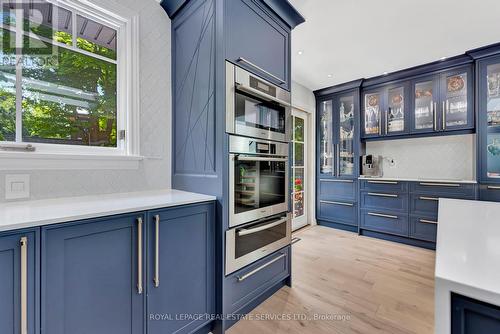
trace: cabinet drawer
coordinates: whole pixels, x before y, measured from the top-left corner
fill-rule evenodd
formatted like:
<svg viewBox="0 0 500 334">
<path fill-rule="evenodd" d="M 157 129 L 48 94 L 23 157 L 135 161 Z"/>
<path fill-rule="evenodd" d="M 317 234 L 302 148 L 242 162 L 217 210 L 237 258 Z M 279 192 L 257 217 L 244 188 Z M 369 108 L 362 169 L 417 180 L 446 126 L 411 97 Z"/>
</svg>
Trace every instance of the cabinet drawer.
<svg viewBox="0 0 500 334">
<path fill-rule="evenodd" d="M 289 276 L 290 272 L 289 262 L 290 252 L 290 247 L 286 247 L 260 260 L 249 266 L 226 277 L 225 289 L 224 294 L 225 303 L 229 308 L 228 313 L 236 312 L 273 285 Z"/>
<path fill-rule="evenodd" d="M 399 194 L 387 192 L 361 192 L 360 203 L 362 209 L 370 209 L 387 210 L 399 212 L 407 212 L 408 208 L 408 194 Z"/>
<path fill-rule="evenodd" d="M 357 191 L 356 188 L 356 180 L 331 179 L 319 179 L 319 198 L 325 200 L 342 198 L 343 199 L 351 200 L 355 200 Z"/>
<path fill-rule="evenodd" d="M 350 225 L 357 226 L 357 208 L 356 203 L 350 202 L 319 200 L 319 211 L 318 215 L 320 219 L 323 219 Z"/>
<path fill-rule="evenodd" d="M 439 197 L 436 197 L 428 195 L 410 194 L 410 213 L 415 214 L 422 214 L 428 217 L 437 218 L 438 215 Z"/>
<path fill-rule="evenodd" d="M 416 216 L 410 216 L 409 229 L 409 235 L 411 238 L 423 240 L 427 241 L 436 242 L 437 230 L 437 218 L 433 216 L 432 217 Z"/>
<path fill-rule="evenodd" d="M 472 184 L 447 183 L 445 182 L 441 183 L 435 182 L 412 182 L 410 186 L 410 192 L 421 193 L 436 195 L 448 195 L 461 196 L 458 198 L 469 199 L 475 199 L 476 191 L 476 185 Z"/>
<path fill-rule="evenodd" d="M 480 188 L 480 200 L 485 201 L 500 202 L 500 185 L 481 185 Z"/>
<path fill-rule="evenodd" d="M 361 220 L 360 224 L 362 228 L 375 231 L 387 233 L 404 236 L 408 236 L 408 214 L 382 212 L 378 210 L 361 210 Z"/>
<path fill-rule="evenodd" d="M 361 180 L 360 183 L 361 190 L 380 192 L 403 193 L 408 191 L 408 182 L 395 181 L 375 180 Z"/>
</svg>

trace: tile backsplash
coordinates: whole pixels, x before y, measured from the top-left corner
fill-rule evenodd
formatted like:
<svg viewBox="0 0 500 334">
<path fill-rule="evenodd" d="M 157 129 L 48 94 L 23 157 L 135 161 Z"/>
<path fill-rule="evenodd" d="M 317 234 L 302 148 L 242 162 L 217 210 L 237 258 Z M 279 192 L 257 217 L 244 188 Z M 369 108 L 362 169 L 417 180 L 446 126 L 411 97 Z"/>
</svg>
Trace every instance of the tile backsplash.
<svg viewBox="0 0 500 334">
<path fill-rule="evenodd" d="M 384 157 L 384 177 L 425 178 L 475 180 L 476 171 L 475 170 L 475 135 L 470 134 L 468 135 L 457 135 L 381 141 L 366 142 L 366 154 L 381 155 Z M 390 166 L 389 159 L 393 159 L 395 163 L 394 166 Z"/>
</svg>

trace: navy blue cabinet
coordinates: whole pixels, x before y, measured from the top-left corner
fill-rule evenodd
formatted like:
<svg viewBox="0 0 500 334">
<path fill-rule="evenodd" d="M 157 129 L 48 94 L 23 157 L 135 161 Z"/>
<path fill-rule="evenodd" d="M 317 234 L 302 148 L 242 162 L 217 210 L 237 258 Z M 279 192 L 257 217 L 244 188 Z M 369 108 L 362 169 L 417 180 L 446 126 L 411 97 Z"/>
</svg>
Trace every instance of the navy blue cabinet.
<svg viewBox="0 0 500 334">
<path fill-rule="evenodd" d="M 334 94 L 327 92 L 325 96 L 320 92 L 316 92 L 318 113 L 317 122 L 317 193 L 316 213 L 319 224 L 342 228 L 352 231 L 357 231 L 358 222 L 357 213 L 359 162 L 360 139 L 359 134 L 359 86 L 361 81 L 350 83 L 350 89 L 339 89 Z"/>
<path fill-rule="evenodd" d="M 452 308 L 451 321 L 451 334 L 479 334 L 500 333 L 500 306 L 496 306 L 456 294 L 452 294 L 451 299 Z"/>
<path fill-rule="evenodd" d="M 5 334 L 13 334 L 24 333 L 33 334 L 40 333 L 39 328 L 39 311 L 38 302 L 39 282 L 37 278 L 39 275 L 38 246 L 39 248 L 38 234 L 32 230 L 24 232 L 0 233 L 0 333 Z"/>
<path fill-rule="evenodd" d="M 42 262 L 41 289 L 42 293 L 41 304 L 41 324 L 44 332 L 54 334 L 75 334 L 144 333 L 145 323 L 144 260 L 145 249 L 144 234 L 144 214 L 131 214 L 47 227 L 42 228 Z"/>
<path fill-rule="evenodd" d="M 377 138 L 404 135 L 409 133 L 409 109 L 410 83 L 405 81 L 405 82 L 381 86 L 377 88 L 370 88 L 363 91 L 363 109 L 361 121 L 362 138 Z"/>
<path fill-rule="evenodd" d="M 169 319 L 159 319 L 152 316 L 148 316 L 148 334 L 178 333 L 190 333 L 211 322 L 211 316 L 216 313 L 215 304 L 215 220 L 214 205 L 212 204 L 195 205 L 163 210 L 153 211 L 148 214 L 148 268 L 147 272 L 148 280 L 148 315 L 170 315 Z M 200 315 L 200 318 L 192 318 L 191 315 Z"/>
<path fill-rule="evenodd" d="M 291 29 L 273 13 L 261 2 L 252 0 L 225 0 L 225 19 L 227 26 L 225 30 L 226 54 L 227 60 L 286 89 L 290 89 L 290 39 Z"/>
</svg>

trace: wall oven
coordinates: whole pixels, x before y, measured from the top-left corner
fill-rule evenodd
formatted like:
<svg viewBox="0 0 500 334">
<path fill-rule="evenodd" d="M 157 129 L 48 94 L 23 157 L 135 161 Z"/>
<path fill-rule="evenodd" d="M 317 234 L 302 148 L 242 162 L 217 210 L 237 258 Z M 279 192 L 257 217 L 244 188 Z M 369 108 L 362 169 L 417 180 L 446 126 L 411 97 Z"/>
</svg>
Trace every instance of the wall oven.
<svg viewBox="0 0 500 334">
<path fill-rule="evenodd" d="M 291 97 L 290 92 L 282 89 L 277 86 L 257 77 L 246 71 L 226 61 L 226 129 L 227 133 L 259 138 L 287 142 L 289 141 L 289 125 L 291 109 Z"/>
<path fill-rule="evenodd" d="M 291 218 L 289 213 L 283 213 L 283 214 L 272 217 L 226 231 L 226 264 L 225 273 L 228 275 L 237 270 L 275 252 L 291 243 Z"/>
<path fill-rule="evenodd" d="M 288 211 L 289 186 L 288 155 L 288 143 L 274 142 L 238 136 L 230 136 L 229 175 L 229 226 L 233 227 Z"/>
</svg>

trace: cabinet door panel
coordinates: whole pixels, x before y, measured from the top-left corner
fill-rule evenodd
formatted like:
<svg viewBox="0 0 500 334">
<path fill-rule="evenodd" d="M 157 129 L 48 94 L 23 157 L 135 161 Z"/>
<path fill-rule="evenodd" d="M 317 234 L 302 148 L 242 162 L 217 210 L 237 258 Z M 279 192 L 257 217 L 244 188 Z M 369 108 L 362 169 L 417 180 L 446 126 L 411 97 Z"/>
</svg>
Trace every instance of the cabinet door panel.
<svg viewBox="0 0 500 334">
<path fill-rule="evenodd" d="M 352 177 L 356 174 L 357 168 L 356 147 L 356 140 L 357 136 L 356 129 L 356 120 L 358 116 L 358 109 L 357 94 L 349 93 L 350 94 L 340 95 L 336 100 L 336 106 L 335 110 L 336 114 L 335 120 L 336 125 L 335 128 L 337 141 L 336 159 L 338 160 L 337 165 L 338 167 L 337 176 L 346 177 Z"/>
<path fill-rule="evenodd" d="M 226 18 L 228 26 L 226 30 L 226 56 L 229 61 L 233 62 L 258 75 L 284 88 L 289 88 L 289 65 L 290 32 L 286 30 L 277 23 L 272 16 L 261 8 L 251 0 L 232 0 L 230 1 L 225 1 L 227 12 Z"/>
<path fill-rule="evenodd" d="M 438 131 L 440 130 L 439 124 L 441 108 L 439 90 L 439 76 L 431 76 L 427 77 L 421 78 L 412 82 L 412 99 L 411 122 L 411 133 L 426 133 Z"/>
<path fill-rule="evenodd" d="M 474 128 L 473 101 L 473 81 L 471 68 L 467 67 L 444 73 L 441 80 L 441 105 L 442 103 L 441 128 L 442 131 L 447 131 Z"/>
<path fill-rule="evenodd" d="M 151 212 L 149 220 L 148 231 L 149 248 L 148 269 L 149 276 L 148 285 L 148 314 L 153 315 L 170 315 L 171 319 L 160 320 L 149 317 L 148 334 L 179 333 L 190 333 L 204 323 L 209 322 L 209 316 L 215 314 L 215 285 L 214 274 L 215 262 L 214 247 L 215 233 L 214 208 L 213 204 L 206 204 Z M 184 315 L 207 315 L 199 319 L 194 320 Z M 155 262 L 158 254 L 158 274 L 156 271 Z M 158 253 L 156 247 L 156 239 L 158 235 Z M 157 235 L 156 223 L 159 218 Z"/>
<path fill-rule="evenodd" d="M 144 294 L 138 294 L 138 229 L 137 218 L 142 215 L 127 215 L 113 218 L 106 218 L 75 224 L 44 228 L 42 232 L 42 264 L 42 326 L 48 334 L 76 334 L 143 333 L 144 305 Z"/>
<path fill-rule="evenodd" d="M 362 137 L 365 138 L 378 137 L 382 136 L 383 130 L 383 121 L 382 121 L 384 106 L 384 92 L 381 88 L 380 90 L 376 90 L 367 92 L 363 94 L 363 106 L 362 129 Z"/>
<path fill-rule="evenodd" d="M 452 324 L 451 334 L 473 334 L 500 333 L 500 307 L 498 306 L 486 303 L 466 297 L 461 296 L 453 293 L 451 297 L 451 313 L 451 326 Z"/>
<path fill-rule="evenodd" d="M 387 88 L 387 107 L 385 111 L 385 118 L 384 122 L 385 128 L 385 135 L 390 136 L 407 134 L 409 130 L 408 120 L 409 120 L 408 114 L 409 108 L 408 98 L 410 89 L 407 83 Z"/>
<path fill-rule="evenodd" d="M 334 168 L 334 148 L 333 150 L 334 142 L 333 117 L 333 100 L 327 100 L 325 101 L 320 101 L 317 106 L 319 115 L 318 116 L 318 143 L 317 148 L 319 151 L 317 155 L 319 160 L 318 163 L 319 168 L 318 169 L 320 177 L 333 177 L 336 172 Z"/>
<path fill-rule="evenodd" d="M 0 238 L 0 334 L 16 334 L 21 333 L 21 259 L 23 255 L 21 253 L 21 238 L 26 238 L 26 249 L 27 269 L 26 273 L 27 277 L 27 333 L 32 334 L 39 333 L 36 319 L 36 315 L 38 311 L 36 294 L 38 293 L 36 262 L 36 252 L 38 242 L 34 232 L 29 232 L 10 235 L 3 234 Z"/>
</svg>

